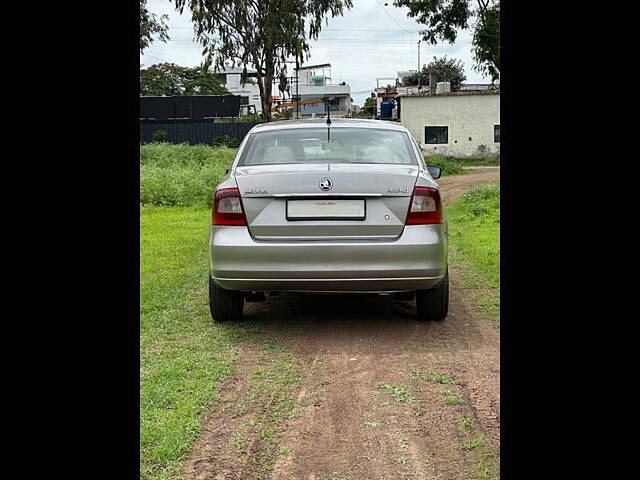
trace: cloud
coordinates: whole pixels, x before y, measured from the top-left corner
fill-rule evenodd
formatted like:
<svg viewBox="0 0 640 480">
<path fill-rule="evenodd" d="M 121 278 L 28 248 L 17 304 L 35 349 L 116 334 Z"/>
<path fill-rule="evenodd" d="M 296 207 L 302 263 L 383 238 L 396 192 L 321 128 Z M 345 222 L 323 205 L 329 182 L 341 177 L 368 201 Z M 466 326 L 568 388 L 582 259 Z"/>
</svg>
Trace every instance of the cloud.
<svg viewBox="0 0 640 480">
<path fill-rule="evenodd" d="M 385 8 L 383 0 L 354 0 L 353 8 L 340 17 L 330 18 L 316 41 L 310 41 L 311 49 L 307 64 L 332 63 L 332 82 L 344 81 L 350 84 L 352 92 L 372 91 L 376 84 L 376 78 L 396 76 L 397 71 L 418 68 L 418 41 L 421 37 L 418 32 L 424 28 L 406 15 L 408 9 L 395 7 L 390 0 Z M 193 27 L 188 9 L 181 16 L 175 9 L 175 5 L 167 0 L 149 0 L 148 7 L 154 14 L 169 14 L 171 40 L 165 44 L 155 41 L 140 58 L 141 65 L 149 65 L 165 61 L 187 66 L 200 65 L 202 47 L 194 41 Z M 431 61 L 433 57 L 446 55 L 463 61 L 468 83 L 487 83 L 491 80 L 474 71 L 471 44 L 472 37 L 470 31 L 461 31 L 455 44 L 442 43 L 431 45 L 423 41 L 420 45 L 420 60 L 423 65 Z M 368 93 L 352 94 L 355 103 L 362 105 Z"/>
</svg>

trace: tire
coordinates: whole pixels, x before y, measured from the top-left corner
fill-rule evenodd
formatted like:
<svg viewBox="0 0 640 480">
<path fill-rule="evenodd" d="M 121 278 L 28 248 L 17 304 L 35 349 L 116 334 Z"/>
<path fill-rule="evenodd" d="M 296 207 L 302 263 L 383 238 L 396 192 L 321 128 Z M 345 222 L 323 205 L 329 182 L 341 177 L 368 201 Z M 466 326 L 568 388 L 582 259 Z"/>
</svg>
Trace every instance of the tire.
<svg viewBox="0 0 640 480">
<path fill-rule="evenodd" d="M 417 290 L 416 295 L 416 303 L 418 319 L 424 321 L 441 321 L 448 315 L 449 293 L 449 286 L 448 269 L 443 280 L 438 286 L 431 289 L 425 290 Z"/>
<path fill-rule="evenodd" d="M 211 314 L 213 321 L 217 323 L 231 321 L 238 321 L 242 319 L 244 303 L 244 296 L 242 292 L 224 289 L 216 284 L 213 279 L 209 276 L 209 302 Z"/>
</svg>

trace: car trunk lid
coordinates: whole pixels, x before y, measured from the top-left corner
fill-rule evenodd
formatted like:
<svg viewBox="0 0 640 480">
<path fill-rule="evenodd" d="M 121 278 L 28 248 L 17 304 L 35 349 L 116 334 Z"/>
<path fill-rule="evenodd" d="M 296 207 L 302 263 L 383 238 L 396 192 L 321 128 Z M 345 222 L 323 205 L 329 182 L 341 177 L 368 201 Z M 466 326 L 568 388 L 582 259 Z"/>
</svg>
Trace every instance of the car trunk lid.
<svg viewBox="0 0 640 480">
<path fill-rule="evenodd" d="M 391 238 L 399 236 L 403 230 L 412 191 L 419 171 L 417 165 L 360 164 L 330 164 L 241 166 L 235 169 L 235 178 L 240 191 L 250 233 L 256 238 L 262 240 L 277 239 L 306 240 L 336 238 Z"/>
</svg>

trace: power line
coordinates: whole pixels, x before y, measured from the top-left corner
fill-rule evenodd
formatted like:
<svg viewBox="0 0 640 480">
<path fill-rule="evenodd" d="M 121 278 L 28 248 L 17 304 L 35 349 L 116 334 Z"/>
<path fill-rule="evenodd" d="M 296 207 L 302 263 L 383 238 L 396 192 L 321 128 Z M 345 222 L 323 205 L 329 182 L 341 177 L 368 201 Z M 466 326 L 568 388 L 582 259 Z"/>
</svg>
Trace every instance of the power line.
<svg viewBox="0 0 640 480">
<path fill-rule="evenodd" d="M 377 1 L 379 0 L 375 0 L 379 7 L 380 6 L 388 17 L 392 19 L 393 22 L 397 24 L 400 28 L 408 33 L 412 33 L 412 32 L 404 28 L 395 18 L 391 16 L 387 10 Z"/>
</svg>

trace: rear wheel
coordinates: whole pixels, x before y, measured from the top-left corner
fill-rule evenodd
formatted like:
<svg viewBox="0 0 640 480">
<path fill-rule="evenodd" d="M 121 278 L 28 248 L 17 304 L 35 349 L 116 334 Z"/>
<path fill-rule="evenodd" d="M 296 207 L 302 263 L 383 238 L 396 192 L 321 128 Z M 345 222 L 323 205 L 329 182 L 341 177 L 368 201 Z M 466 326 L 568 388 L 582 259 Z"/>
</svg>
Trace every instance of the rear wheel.
<svg viewBox="0 0 640 480">
<path fill-rule="evenodd" d="M 449 300 L 449 288 L 448 269 L 444 279 L 437 287 L 427 290 L 416 290 L 416 299 L 417 315 L 419 320 L 431 320 L 440 321 L 447 317 Z"/>
<path fill-rule="evenodd" d="M 237 321 L 242 319 L 244 303 L 244 296 L 242 292 L 229 290 L 224 289 L 217 285 L 213 279 L 209 276 L 209 304 L 212 317 L 215 322 Z"/>
</svg>

